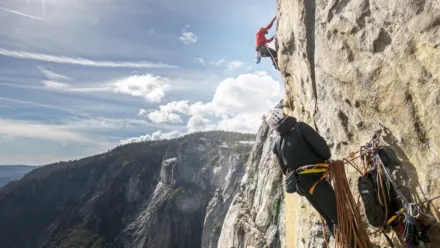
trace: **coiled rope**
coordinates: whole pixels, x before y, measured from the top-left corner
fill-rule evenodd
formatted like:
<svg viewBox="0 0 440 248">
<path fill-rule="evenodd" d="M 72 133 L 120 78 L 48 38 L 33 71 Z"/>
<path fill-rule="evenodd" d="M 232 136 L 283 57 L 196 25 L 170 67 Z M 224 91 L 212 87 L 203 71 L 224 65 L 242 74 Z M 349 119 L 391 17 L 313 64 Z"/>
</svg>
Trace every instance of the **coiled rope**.
<svg viewBox="0 0 440 248">
<path fill-rule="evenodd" d="M 336 196 L 337 203 L 338 226 L 335 229 L 335 248 L 345 248 L 349 247 L 358 248 L 371 248 L 372 245 L 369 239 L 367 231 L 364 227 L 362 219 L 356 203 L 350 189 L 348 181 L 346 176 L 344 162 L 339 160 L 330 163 L 328 168 L 329 180 L 332 184 L 334 188 Z"/>
</svg>

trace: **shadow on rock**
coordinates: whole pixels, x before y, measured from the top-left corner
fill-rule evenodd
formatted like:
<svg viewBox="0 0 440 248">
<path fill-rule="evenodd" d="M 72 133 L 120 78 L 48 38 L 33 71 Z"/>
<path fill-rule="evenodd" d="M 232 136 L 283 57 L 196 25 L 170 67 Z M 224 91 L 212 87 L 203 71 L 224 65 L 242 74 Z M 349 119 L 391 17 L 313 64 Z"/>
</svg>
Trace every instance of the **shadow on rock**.
<svg viewBox="0 0 440 248">
<path fill-rule="evenodd" d="M 421 188 L 417 174 L 416 167 L 410 162 L 408 157 L 403 150 L 398 146 L 398 140 L 392 133 L 388 128 L 384 127 L 384 135 L 382 137 L 385 142 L 390 145 L 387 147 L 383 147 L 387 155 L 390 158 L 391 162 L 389 167 L 394 179 L 397 184 L 396 190 L 399 190 L 405 197 L 409 202 L 414 202 L 414 197 L 417 202 L 423 201 L 426 197 L 421 198 L 416 189 L 417 187 Z M 419 191 L 423 192 L 422 190 Z"/>
<path fill-rule="evenodd" d="M 423 193 L 423 191 L 418 179 L 415 166 L 411 163 L 403 150 L 398 145 L 398 141 L 397 139 L 388 128 L 384 127 L 384 131 L 383 140 L 390 146 L 382 146 L 383 150 L 385 151 L 388 158 L 390 159 L 388 167 L 398 187 L 394 190 L 400 191 L 408 202 L 424 202 L 427 198 Z M 422 211 L 427 214 L 421 214 L 419 218 L 420 223 L 426 228 L 429 227 L 426 232 L 431 240 L 431 243 L 423 244 L 425 248 L 434 247 L 439 247 L 436 245 L 440 244 L 440 224 L 434 216 L 440 217 L 437 209 L 430 209 L 430 204 L 428 204 L 428 209 L 421 205 Z M 416 191 L 418 186 L 423 195 L 422 196 Z M 402 244 L 405 241 L 399 239 Z M 398 207 L 403 207 L 400 203 Z"/>
</svg>

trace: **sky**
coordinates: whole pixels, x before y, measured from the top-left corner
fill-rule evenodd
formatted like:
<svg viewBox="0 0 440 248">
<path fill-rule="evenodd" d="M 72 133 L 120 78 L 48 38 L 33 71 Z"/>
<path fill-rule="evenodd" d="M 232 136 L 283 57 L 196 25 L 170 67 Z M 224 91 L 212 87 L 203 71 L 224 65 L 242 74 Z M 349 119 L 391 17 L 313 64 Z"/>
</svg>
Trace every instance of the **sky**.
<svg viewBox="0 0 440 248">
<path fill-rule="evenodd" d="M 259 27 L 267 25 L 276 14 L 275 2 L 263 0 L 224 0 L 220 1 L 190 0 L 86 0 L 79 1 L 60 0 L 0 0 L 0 164 L 21 164 L 40 165 L 85 157 L 104 152 L 127 143 L 178 137 L 188 133 L 207 130 L 223 130 L 252 133 L 258 130 L 264 114 L 284 96 L 279 72 L 274 69 L 269 59 L 263 58 L 259 64 L 255 63 L 255 34 Z M 267 37 L 271 37 L 276 29 L 274 24 Z"/>
</svg>

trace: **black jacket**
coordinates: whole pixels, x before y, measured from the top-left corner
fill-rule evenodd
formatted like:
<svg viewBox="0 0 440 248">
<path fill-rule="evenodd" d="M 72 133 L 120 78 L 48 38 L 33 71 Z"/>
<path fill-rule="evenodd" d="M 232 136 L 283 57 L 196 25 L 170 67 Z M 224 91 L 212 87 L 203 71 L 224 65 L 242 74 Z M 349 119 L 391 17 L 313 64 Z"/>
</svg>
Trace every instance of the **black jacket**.
<svg viewBox="0 0 440 248">
<path fill-rule="evenodd" d="M 322 137 L 309 125 L 303 122 L 299 122 L 293 117 L 287 116 L 275 128 L 279 135 L 276 139 L 273 146 L 273 151 L 277 156 L 278 161 L 285 175 L 287 167 L 291 171 L 296 169 L 301 166 L 310 164 L 321 163 L 331 158 L 331 154 L 330 149 L 323 137 Z M 277 145 L 281 141 L 281 148 L 279 154 Z"/>
</svg>

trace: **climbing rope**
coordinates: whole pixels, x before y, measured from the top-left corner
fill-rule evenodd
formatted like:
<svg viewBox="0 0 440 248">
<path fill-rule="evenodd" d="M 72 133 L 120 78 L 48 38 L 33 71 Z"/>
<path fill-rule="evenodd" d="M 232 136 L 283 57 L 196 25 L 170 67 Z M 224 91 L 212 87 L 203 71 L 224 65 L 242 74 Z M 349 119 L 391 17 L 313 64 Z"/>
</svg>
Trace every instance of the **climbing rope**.
<svg viewBox="0 0 440 248">
<path fill-rule="evenodd" d="M 389 211 L 387 202 L 387 198 L 391 200 L 389 196 L 390 183 L 394 186 L 399 197 L 404 203 L 404 204 L 408 202 L 404 196 L 398 191 L 396 185 L 393 180 L 388 170 L 381 159 L 379 153 L 380 136 L 382 132 L 383 126 L 382 122 L 379 122 L 379 129 L 375 131 L 370 141 L 365 145 L 360 147 L 360 150 L 356 153 L 350 153 L 350 157 L 352 157 L 352 161 L 361 156 L 364 167 L 364 170 L 361 176 L 364 176 L 366 172 L 370 169 L 372 170 L 376 169 L 377 172 L 375 180 L 377 183 L 377 187 L 378 191 L 376 196 L 380 205 L 384 207 L 384 216 L 389 216 Z M 384 230 L 384 228 L 378 228 L 373 232 L 369 232 L 368 235 L 373 235 Z M 387 219 L 384 219 L 383 227 L 387 227 Z M 354 158 L 354 154 L 359 153 L 361 154 L 358 157 Z M 384 181 L 384 175 L 388 180 Z M 351 162 L 350 160 L 350 164 L 355 165 Z M 385 235 L 386 239 L 388 237 Z"/>
<path fill-rule="evenodd" d="M 358 152 L 350 152 L 349 158 L 343 159 L 344 163 L 352 165 L 362 176 L 370 169 L 372 170 L 376 169 L 377 172 L 375 180 L 377 183 L 377 198 L 380 205 L 384 207 L 385 216 L 389 216 L 390 209 L 388 209 L 387 198 L 391 201 L 391 197 L 389 191 L 391 183 L 396 193 L 399 200 L 400 199 L 404 207 L 398 211 L 389 219 L 384 221 L 383 226 L 372 233 L 367 233 L 370 235 L 375 234 L 380 231 L 382 232 L 389 243 L 393 247 L 392 243 L 387 236 L 384 231 L 388 227 L 395 221 L 399 221 L 404 226 L 396 227 L 395 231 L 399 232 L 404 238 L 406 247 L 415 247 L 414 243 L 418 244 L 418 240 L 429 242 L 429 238 L 427 237 L 425 232 L 428 228 L 419 229 L 417 223 L 418 217 L 422 214 L 427 215 L 420 206 L 427 203 L 429 205 L 434 200 L 440 198 L 440 195 L 431 198 L 419 203 L 412 203 L 399 191 L 396 183 L 387 167 L 386 167 L 379 154 L 380 137 L 383 129 L 383 124 L 379 121 L 379 129 L 375 131 L 373 137 L 365 146 L 361 146 Z M 356 158 L 361 158 L 364 165 L 364 169 L 363 174 L 353 162 Z M 418 230 L 420 233 L 414 233 L 414 230 Z M 427 225 L 428 227 L 433 223 Z"/>
<path fill-rule="evenodd" d="M 320 216 L 321 223 L 323 230 L 323 234 L 326 246 L 326 248 L 330 247 L 329 246 L 329 243 L 327 239 L 327 235 L 325 226 L 325 222 L 322 216 Z"/>
<path fill-rule="evenodd" d="M 439 199 L 440 197 L 440 195 L 439 195 L 435 197 L 433 197 L 420 203 L 415 204 L 418 206 L 422 205 L 426 203 L 428 203 L 428 205 L 434 200 Z"/>
<path fill-rule="evenodd" d="M 277 70 L 278 70 L 280 69 L 277 61 L 274 57 L 271 51 L 269 51 L 271 50 L 267 48 L 267 44 L 266 47 L 266 48 L 270 55 L 274 65 L 275 65 Z"/>
<path fill-rule="evenodd" d="M 363 248 L 370 248 L 372 246 L 367 233 L 363 225 L 363 222 L 356 203 L 351 192 L 346 175 L 343 161 L 339 160 L 331 163 L 328 168 L 329 180 L 333 185 L 335 192 L 337 203 L 345 203 L 343 204 L 337 204 L 338 225 L 335 229 L 335 247 L 338 248 L 354 247 Z"/>
<path fill-rule="evenodd" d="M 274 57 L 274 56 L 271 51 L 271 50 L 267 48 L 269 47 L 266 44 L 265 46 L 260 48 L 260 47 L 258 48 L 257 59 L 256 63 L 258 64 L 260 61 L 262 56 L 261 55 L 261 49 L 265 48 L 270 55 L 271 57 L 271 59 L 273 63 L 276 67 L 277 71 L 278 70 L 280 69 L 277 61 Z"/>
</svg>

